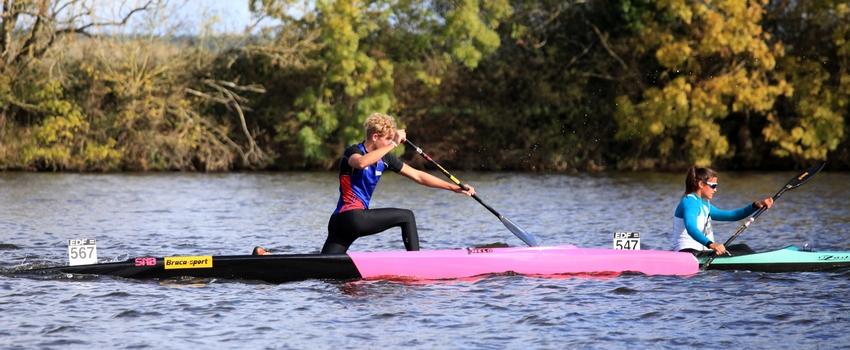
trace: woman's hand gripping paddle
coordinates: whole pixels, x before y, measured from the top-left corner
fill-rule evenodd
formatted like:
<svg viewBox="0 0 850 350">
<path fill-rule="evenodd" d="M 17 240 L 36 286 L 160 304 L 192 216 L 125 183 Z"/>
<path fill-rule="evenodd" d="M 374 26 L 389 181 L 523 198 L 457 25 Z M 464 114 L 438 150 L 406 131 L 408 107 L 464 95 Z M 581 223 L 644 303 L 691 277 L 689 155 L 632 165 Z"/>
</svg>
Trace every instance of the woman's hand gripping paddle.
<svg viewBox="0 0 850 350">
<path fill-rule="evenodd" d="M 798 187 L 810 180 L 813 176 L 823 169 L 825 162 L 824 162 L 805 170 L 793 178 L 772 197 L 775 203 L 784 192 Z M 749 217 L 723 245 L 727 247 L 740 235 L 762 214 L 769 209 L 766 207 L 762 207 L 757 210 L 750 218 Z M 709 266 L 718 255 L 714 255 L 707 260 L 703 265 L 703 269 L 707 269 Z"/>
</svg>

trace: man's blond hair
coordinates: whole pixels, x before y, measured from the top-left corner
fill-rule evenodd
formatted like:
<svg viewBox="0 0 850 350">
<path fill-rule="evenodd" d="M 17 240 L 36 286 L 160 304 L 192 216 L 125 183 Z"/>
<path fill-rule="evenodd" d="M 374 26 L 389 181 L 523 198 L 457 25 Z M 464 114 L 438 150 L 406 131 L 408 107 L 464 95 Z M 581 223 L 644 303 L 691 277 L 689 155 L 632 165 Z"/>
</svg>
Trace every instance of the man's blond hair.
<svg viewBox="0 0 850 350">
<path fill-rule="evenodd" d="M 371 135 L 376 134 L 383 137 L 389 134 L 387 133 L 394 134 L 396 127 L 395 119 L 391 116 L 383 113 L 373 113 L 368 117 L 364 123 L 364 127 L 366 131 L 366 137 L 371 139 Z"/>
</svg>

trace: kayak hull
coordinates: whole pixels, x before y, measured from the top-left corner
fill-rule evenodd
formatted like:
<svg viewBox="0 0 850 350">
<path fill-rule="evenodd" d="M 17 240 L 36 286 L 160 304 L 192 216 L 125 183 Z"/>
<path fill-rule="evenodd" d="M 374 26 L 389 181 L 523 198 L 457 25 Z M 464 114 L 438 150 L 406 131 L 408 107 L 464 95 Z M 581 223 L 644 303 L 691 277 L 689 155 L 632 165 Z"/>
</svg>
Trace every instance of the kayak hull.
<svg viewBox="0 0 850 350">
<path fill-rule="evenodd" d="M 730 257 L 724 256 L 716 258 L 709 266 L 708 270 L 742 270 L 777 273 L 786 272 L 805 272 L 832 271 L 850 268 L 850 251 L 807 251 L 793 245 L 780 249 L 767 252 L 734 256 Z M 699 257 L 701 266 L 708 257 Z"/>
<path fill-rule="evenodd" d="M 503 248 L 471 248 L 450 250 L 363 252 L 351 252 L 347 254 L 307 254 L 170 257 L 159 258 L 151 257 L 132 258 L 127 261 L 74 266 L 63 266 L 25 271 L 21 273 L 64 273 L 105 275 L 139 279 L 189 277 L 255 280 L 276 283 L 314 279 L 353 280 L 358 279 L 394 279 L 417 280 L 453 279 L 493 274 L 510 273 L 539 276 L 555 276 L 569 274 L 584 274 L 632 272 L 648 275 L 672 275 L 683 276 L 695 274 L 706 257 L 696 258 L 690 253 L 648 250 L 619 250 L 578 248 L 574 246 Z M 707 268 L 713 270 L 745 270 L 763 272 L 796 272 L 850 269 L 850 252 L 830 251 L 817 252 L 805 251 L 790 245 L 780 250 L 730 257 L 719 257 Z M 184 265 L 195 262 L 205 262 L 196 266 Z"/>
<path fill-rule="evenodd" d="M 371 252 L 351 252 L 347 254 L 295 254 L 254 256 L 250 255 L 194 257 L 134 258 L 120 262 L 73 266 L 64 266 L 35 270 L 29 272 L 109 275 L 130 278 L 169 278 L 185 276 L 193 277 L 256 280 L 277 283 L 310 279 L 332 279 L 341 280 L 364 279 L 406 279 L 423 280 L 463 278 L 489 274 L 511 273 L 542 276 L 567 274 L 636 272 L 651 275 L 690 275 L 699 272 L 698 262 L 691 254 L 665 251 L 635 250 L 585 249 L 568 246 L 553 247 L 507 248 L 472 248 L 451 250 Z M 208 262 L 205 266 L 174 268 L 169 261 L 189 261 L 185 258 Z"/>
<path fill-rule="evenodd" d="M 141 279 L 160 279 L 180 277 L 215 278 L 253 280 L 279 283 L 311 279 L 359 279 L 361 276 L 349 256 L 345 254 L 294 254 L 290 255 L 271 255 L 261 256 L 247 255 L 225 256 L 211 256 L 212 267 L 169 269 L 165 268 L 166 258 L 155 258 L 149 257 L 135 258 L 122 262 L 105 263 L 88 265 L 54 267 L 39 270 L 45 272 L 103 275 Z M 139 259 L 155 259 L 155 265 L 139 265 Z"/>
</svg>

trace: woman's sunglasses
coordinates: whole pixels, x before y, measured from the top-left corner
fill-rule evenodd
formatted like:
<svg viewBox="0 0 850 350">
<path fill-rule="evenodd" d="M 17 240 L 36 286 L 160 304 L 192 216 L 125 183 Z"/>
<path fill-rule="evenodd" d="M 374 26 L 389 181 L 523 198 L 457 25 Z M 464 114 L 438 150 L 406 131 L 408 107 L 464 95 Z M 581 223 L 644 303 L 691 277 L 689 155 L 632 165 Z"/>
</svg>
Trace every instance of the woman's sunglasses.
<svg viewBox="0 0 850 350">
<path fill-rule="evenodd" d="M 714 182 L 705 182 L 705 184 L 709 186 L 712 189 L 716 190 L 718 186 L 718 183 Z"/>
</svg>

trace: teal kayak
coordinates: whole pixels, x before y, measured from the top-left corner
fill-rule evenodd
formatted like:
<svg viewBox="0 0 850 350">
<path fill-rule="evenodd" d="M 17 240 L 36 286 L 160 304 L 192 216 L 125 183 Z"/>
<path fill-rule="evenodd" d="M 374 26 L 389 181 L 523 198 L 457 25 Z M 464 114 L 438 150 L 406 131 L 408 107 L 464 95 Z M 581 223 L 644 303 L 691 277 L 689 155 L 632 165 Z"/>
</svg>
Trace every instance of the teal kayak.
<svg viewBox="0 0 850 350">
<path fill-rule="evenodd" d="M 724 256 L 718 257 L 709 265 L 708 270 L 745 270 L 763 272 L 792 272 L 827 271 L 850 268 L 850 251 L 815 251 L 805 250 L 793 245 L 773 251 L 733 256 Z M 707 256 L 697 258 L 702 266 L 709 257 Z"/>
</svg>

